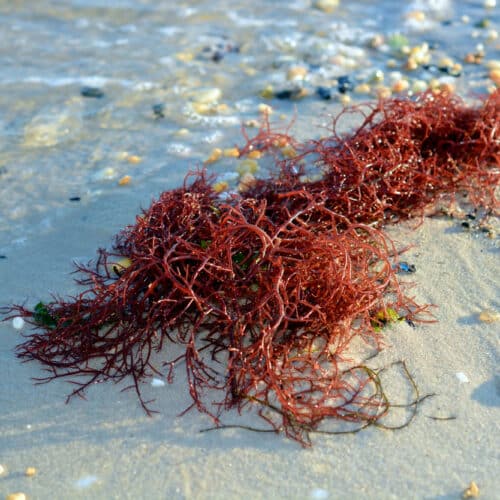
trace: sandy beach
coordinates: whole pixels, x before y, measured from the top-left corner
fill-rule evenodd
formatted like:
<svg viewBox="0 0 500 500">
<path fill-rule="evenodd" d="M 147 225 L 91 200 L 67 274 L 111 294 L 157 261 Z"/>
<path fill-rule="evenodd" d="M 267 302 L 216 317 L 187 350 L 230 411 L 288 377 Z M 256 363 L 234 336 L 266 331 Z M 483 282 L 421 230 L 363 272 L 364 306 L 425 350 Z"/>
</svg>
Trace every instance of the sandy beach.
<svg viewBox="0 0 500 500">
<path fill-rule="evenodd" d="M 480 322 L 477 315 L 484 309 L 498 309 L 498 240 L 463 231 L 458 221 L 439 219 L 426 220 L 417 230 L 405 226 L 392 229 L 391 235 L 401 241 L 416 244 L 405 256 L 418 270 L 410 278 L 416 282 L 414 293 L 419 300 L 436 304 L 437 323 L 412 328 L 404 323 L 387 330 L 387 348 L 370 364 L 377 368 L 404 359 L 422 394 L 437 393 L 421 404 L 412 425 L 400 431 L 369 429 L 351 436 L 313 436 L 313 448 L 305 449 L 279 435 L 254 433 L 243 430 L 225 430 L 203 433 L 198 431 L 211 425 L 210 420 L 194 411 L 180 418 L 176 415 L 190 403 L 181 375 L 171 386 L 145 388 L 146 394 L 156 399 L 154 406 L 160 413 L 151 418 L 145 416 L 133 392 L 120 393 L 112 384 L 98 384 L 88 392 L 88 400 L 63 401 L 69 387 L 63 380 L 35 387 L 29 378 L 42 375 L 37 363 L 21 364 L 13 354 L 20 337 L 10 323 L 1 323 L 1 443 L 0 462 L 7 472 L 0 477 L 1 495 L 22 490 L 32 499 L 239 498 L 395 498 L 458 499 L 472 480 L 478 484 L 482 498 L 495 499 L 500 490 L 498 445 L 500 393 L 498 383 L 498 324 Z M 71 268 L 71 259 L 91 252 L 94 247 L 104 245 L 113 232 L 134 215 L 125 197 L 116 198 L 104 206 L 93 206 L 58 221 L 56 230 L 20 247 L 2 270 L 1 302 L 33 300 L 51 290 L 75 291 L 67 273 Z M 407 386 L 395 383 L 392 388 L 394 400 L 407 400 Z M 24 476 L 26 467 L 36 467 L 35 477 Z M 228 415 L 226 423 L 241 423 L 236 415 Z M 451 420 L 435 420 L 429 417 L 455 417 Z M 84 214 L 86 223 L 75 224 Z"/>
</svg>

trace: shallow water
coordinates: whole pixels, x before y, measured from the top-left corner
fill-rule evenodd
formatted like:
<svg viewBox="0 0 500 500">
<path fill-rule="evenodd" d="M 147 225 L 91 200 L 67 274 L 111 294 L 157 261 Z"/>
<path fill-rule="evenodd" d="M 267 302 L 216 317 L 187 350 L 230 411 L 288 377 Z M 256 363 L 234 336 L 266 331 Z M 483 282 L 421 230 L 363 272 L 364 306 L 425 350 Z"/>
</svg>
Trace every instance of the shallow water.
<svg viewBox="0 0 500 500">
<path fill-rule="evenodd" d="M 227 148 L 243 143 L 240 124 L 261 118 L 257 105 L 263 102 L 273 107 L 272 122 L 284 128 L 295 117 L 298 137 L 311 137 L 325 132 L 318 127 L 329 123 L 328 114 L 338 109 L 344 96 L 337 91 L 337 78 L 346 74 L 354 84 L 369 83 L 371 94 L 349 93 L 353 101 L 375 99 L 377 85 L 389 85 L 399 77 L 409 78 L 410 91 L 415 80 L 450 82 L 462 96 L 483 93 L 494 87 L 483 64 L 464 64 L 460 76 L 451 76 L 438 69 L 439 61 L 445 56 L 462 63 L 466 53 L 485 52 L 484 61 L 499 59 L 499 43 L 495 35 L 499 23 L 498 8 L 484 8 L 484 1 L 418 1 L 408 4 L 398 1 L 344 1 L 331 13 L 318 9 L 309 1 L 192 1 L 186 2 L 116 1 L 111 8 L 106 1 L 60 1 L 16 2 L 0 1 L 0 211 L 0 254 L 8 257 L 16 248 L 41 234 L 56 230 L 58 217 L 69 217 L 77 204 L 80 214 L 106 196 L 130 196 L 131 213 L 135 213 L 160 191 L 180 185 L 187 171 L 201 165 L 215 147 Z M 396 46 L 395 32 L 404 35 L 412 48 L 428 42 L 431 67 L 406 71 L 405 58 Z M 307 95 L 300 99 L 263 98 L 261 94 L 269 85 L 277 92 L 304 88 Z M 211 173 L 233 172 L 238 160 L 228 158 L 207 166 Z M 332 100 L 323 100 L 314 93 L 318 85 L 332 89 Z M 99 98 L 81 96 L 84 86 L 97 87 L 104 95 Z M 297 66 L 306 70 L 291 80 L 289 70 Z M 128 174 L 132 180 L 122 187 L 118 181 Z M 372 40 L 377 36 L 386 41 L 378 46 Z"/>
</svg>

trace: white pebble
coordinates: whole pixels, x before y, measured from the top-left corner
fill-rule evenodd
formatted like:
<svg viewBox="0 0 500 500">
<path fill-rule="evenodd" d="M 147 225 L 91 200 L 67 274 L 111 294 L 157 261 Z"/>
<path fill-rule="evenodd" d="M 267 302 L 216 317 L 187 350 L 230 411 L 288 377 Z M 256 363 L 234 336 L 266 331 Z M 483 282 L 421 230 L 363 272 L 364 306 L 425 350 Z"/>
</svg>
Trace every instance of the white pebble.
<svg viewBox="0 0 500 500">
<path fill-rule="evenodd" d="M 460 383 L 469 383 L 469 379 L 465 373 L 461 372 L 457 372 L 456 375 L 456 376 Z"/>
<path fill-rule="evenodd" d="M 18 316 L 12 319 L 12 324 L 15 329 L 19 330 L 23 328 L 25 323 L 24 319 L 22 317 Z"/>
<path fill-rule="evenodd" d="M 86 488 L 90 486 L 95 483 L 98 479 L 96 476 L 92 475 L 82 477 L 75 482 L 75 486 L 78 488 Z"/>
<path fill-rule="evenodd" d="M 157 378 L 153 378 L 151 382 L 151 386 L 154 387 L 161 387 L 165 386 L 165 382 L 162 380 Z"/>
<path fill-rule="evenodd" d="M 4 474 L 6 471 L 5 467 L 4 466 L 0 464 L 0 475 Z"/>
</svg>

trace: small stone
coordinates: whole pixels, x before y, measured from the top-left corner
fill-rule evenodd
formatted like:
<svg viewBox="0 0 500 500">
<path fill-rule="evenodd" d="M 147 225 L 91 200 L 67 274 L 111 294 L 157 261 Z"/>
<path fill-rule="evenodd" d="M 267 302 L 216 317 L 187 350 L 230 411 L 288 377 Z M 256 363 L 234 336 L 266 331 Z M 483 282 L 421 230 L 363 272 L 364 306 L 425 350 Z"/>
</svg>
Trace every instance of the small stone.
<svg viewBox="0 0 500 500">
<path fill-rule="evenodd" d="M 479 314 L 479 319 L 481 322 L 488 323 L 493 323 L 499 321 L 500 321 L 500 312 L 486 309 L 486 310 L 481 311 Z"/>
<path fill-rule="evenodd" d="M 449 94 L 451 94 L 455 92 L 455 86 L 450 82 L 442 82 L 439 87 L 439 90 L 444 93 Z"/>
<path fill-rule="evenodd" d="M 290 80 L 303 80 L 307 76 L 308 72 L 307 68 L 302 66 L 294 66 L 289 69 L 287 73 L 287 79 Z"/>
<path fill-rule="evenodd" d="M 259 170 L 259 165 L 257 161 L 256 160 L 247 158 L 241 161 L 236 168 L 236 171 L 242 176 L 243 176 L 247 173 L 254 174 Z"/>
<path fill-rule="evenodd" d="M 221 158 L 223 153 L 221 149 L 219 148 L 215 148 L 211 153 L 209 157 L 205 161 L 205 163 L 213 163 L 217 161 Z"/>
<path fill-rule="evenodd" d="M 165 382 L 162 380 L 158 378 L 153 378 L 151 381 L 151 386 L 154 387 L 163 387 L 165 386 Z"/>
<path fill-rule="evenodd" d="M 419 10 L 413 11 L 412 11 L 407 14 L 405 18 L 420 22 L 424 21 L 426 19 L 426 15 L 424 11 Z"/>
<path fill-rule="evenodd" d="M 477 485 L 474 481 L 471 481 L 468 487 L 464 492 L 462 496 L 462 498 L 466 499 L 471 498 L 475 498 L 479 497 L 480 493 L 479 487 Z"/>
<path fill-rule="evenodd" d="M 317 9 L 322 11 L 326 13 L 330 13 L 334 11 L 338 6 L 339 4 L 339 0 L 315 0 L 313 4 L 313 6 Z"/>
<path fill-rule="evenodd" d="M 291 146 L 292 145 L 288 145 L 282 148 L 281 147 L 281 152 L 284 157 L 287 158 L 295 158 L 297 155 L 296 149 Z"/>
<path fill-rule="evenodd" d="M 37 469 L 34 467 L 27 467 L 25 471 L 25 476 L 30 477 L 32 477 L 36 475 L 37 473 Z"/>
<path fill-rule="evenodd" d="M 343 94 L 353 90 L 354 86 L 354 84 L 350 77 L 347 75 L 343 75 L 338 78 L 338 82 L 337 87 L 338 87 L 338 91 Z"/>
<path fill-rule="evenodd" d="M 152 106 L 152 110 L 155 117 L 158 118 L 164 118 L 165 115 L 164 114 L 165 107 L 163 103 L 157 103 Z"/>
<path fill-rule="evenodd" d="M 397 81 L 392 85 L 392 91 L 398 93 L 400 93 L 406 91 L 409 87 L 409 82 L 406 80 L 402 79 Z"/>
<path fill-rule="evenodd" d="M 188 92 L 188 96 L 193 99 L 196 103 L 203 104 L 211 104 L 217 102 L 222 96 L 222 92 L 219 88 L 215 87 L 216 88 L 203 88 L 197 89 L 189 93 Z"/>
<path fill-rule="evenodd" d="M 369 84 L 365 83 L 363 83 L 358 85 L 354 88 L 354 92 L 360 94 L 368 94 L 371 92 L 371 88 Z"/>
<path fill-rule="evenodd" d="M 137 164 L 141 162 L 142 160 L 142 158 L 140 156 L 136 155 L 130 155 L 127 157 L 127 161 L 132 164 Z"/>
<path fill-rule="evenodd" d="M 81 96 L 88 98 L 101 98 L 104 96 L 104 92 L 100 89 L 97 87 L 92 87 L 86 86 L 81 88 L 80 92 Z"/>
<path fill-rule="evenodd" d="M 176 54 L 175 53 L 175 57 L 178 61 L 185 62 L 190 62 L 194 59 L 194 55 L 193 53 L 185 52 L 180 52 Z"/>
<path fill-rule="evenodd" d="M 257 150 L 252 150 L 254 151 L 250 151 L 247 155 L 247 158 L 252 159 L 260 159 L 262 156 L 262 152 Z"/>
<path fill-rule="evenodd" d="M 238 148 L 228 148 L 223 150 L 223 155 L 224 157 L 228 157 L 239 158 L 240 154 Z"/>
<path fill-rule="evenodd" d="M 24 326 L 25 322 L 23 318 L 19 316 L 12 318 L 12 326 L 17 330 L 21 330 Z"/>
<path fill-rule="evenodd" d="M 131 180 L 132 179 L 130 175 L 124 175 L 118 182 L 118 183 L 120 186 L 124 186 L 130 184 Z"/>
<path fill-rule="evenodd" d="M 6 496 L 5 499 L 8 500 L 26 500 L 27 498 L 26 494 L 21 492 L 14 492 L 16 493 L 11 493 Z"/>
<path fill-rule="evenodd" d="M 460 383 L 469 383 L 469 379 L 465 373 L 462 372 L 458 372 L 454 375 L 456 375 L 456 377 Z"/>
<path fill-rule="evenodd" d="M 1 463 L 0 466 L 0 476 L 6 473 L 6 469 Z"/>
<path fill-rule="evenodd" d="M 500 87 L 500 69 L 496 68 L 492 69 L 491 69 L 489 73 L 489 78 L 494 82 L 497 87 Z"/>
<path fill-rule="evenodd" d="M 238 186 L 238 191 L 243 192 L 247 191 L 249 189 L 255 184 L 256 180 L 256 178 L 251 173 L 247 172 L 241 178 L 240 182 Z"/>
<path fill-rule="evenodd" d="M 423 92 L 427 90 L 428 86 L 427 82 L 423 80 L 417 80 L 413 82 L 412 87 L 412 91 L 415 93 L 419 93 Z"/>
<path fill-rule="evenodd" d="M 341 94 L 339 97 L 339 101 L 345 106 L 349 105 L 351 102 L 351 98 L 349 95 L 345 94 Z"/>
<path fill-rule="evenodd" d="M 330 100 L 331 98 L 331 89 L 327 87 L 321 86 L 319 86 L 316 90 L 317 95 L 322 99 L 325 100 Z"/>
<path fill-rule="evenodd" d="M 273 85 L 268 85 L 260 92 L 260 96 L 265 99 L 270 99 L 274 97 L 274 90 L 272 86 Z"/>
<path fill-rule="evenodd" d="M 272 114 L 273 110 L 273 108 L 266 104 L 262 103 L 258 105 L 258 111 L 263 114 Z"/>
<path fill-rule="evenodd" d="M 392 93 L 390 88 L 383 86 L 381 86 L 376 89 L 377 96 L 381 99 L 387 99 L 391 97 Z"/>
<path fill-rule="evenodd" d="M 229 185 L 227 181 L 220 181 L 213 184 L 212 188 L 214 192 L 219 193 L 226 191 L 229 189 Z"/>
</svg>

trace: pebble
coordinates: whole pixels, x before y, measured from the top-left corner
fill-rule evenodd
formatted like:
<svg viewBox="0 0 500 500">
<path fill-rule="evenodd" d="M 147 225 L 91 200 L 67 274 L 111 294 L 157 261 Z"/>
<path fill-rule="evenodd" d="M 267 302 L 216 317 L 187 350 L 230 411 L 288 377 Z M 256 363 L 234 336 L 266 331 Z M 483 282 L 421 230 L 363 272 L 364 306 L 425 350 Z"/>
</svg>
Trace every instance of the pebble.
<svg viewBox="0 0 500 500">
<path fill-rule="evenodd" d="M 215 193 L 221 193 L 228 190 L 229 188 L 229 183 L 226 181 L 220 181 L 215 183 L 214 183 L 212 187 Z"/>
<path fill-rule="evenodd" d="M 216 87 L 212 88 L 200 88 L 188 93 L 188 97 L 189 97 L 195 102 L 201 104 L 212 104 L 218 101 L 222 97 L 222 93 L 221 89 Z"/>
<path fill-rule="evenodd" d="M 326 100 L 330 100 L 331 98 L 331 89 L 326 87 L 320 86 L 316 88 L 316 93 L 321 99 Z"/>
<path fill-rule="evenodd" d="M 228 157 L 239 158 L 240 154 L 240 153 L 238 148 L 229 148 L 223 150 L 223 155 L 224 157 Z"/>
<path fill-rule="evenodd" d="M 6 469 L 1 463 L 0 466 L 0 476 L 6 473 Z"/>
<path fill-rule="evenodd" d="M 348 92 L 354 89 L 354 84 L 350 77 L 347 75 L 343 75 L 338 78 L 338 82 L 337 87 L 339 92 L 343 94 Z"/>
<path fill-rule="evenodd" d="M 460 383 L 469 383 L 469 379 L 465 373 L 462 372 L 458 372 L 454 375 L 456 375 L 456 377 Z"/>
<path fill-rule="evenodd" d="M 96 87 L 92 87 L 86 86 L 81 88 L 80 92 L 81 96 L 89 98 L 102 98 L 104 95 L 104 93 L 100 88 Z"/>
<path fill-rule="evenodd" d="M 259 169 L 259 165 L 257 161 L 256 160 L 247 158 L 241 161 L 236 168 L 236 171 L 242 176 L 243 176 L 247 173 L 255 174 Z"/>
<path fill-rule="evenodd" d="M 500 87 L 500 69 L 498 68 L 494 68 L 489 71 L 489 78 L 494 82 L 497 87 Z"/>
<path fill-rule="evenodd" d="M 6 496 L 5 499 L 8 500 L 26 500 L 27 498 L 26 494 L 21 492 L 14 492 L 16 493 L 11 493 Z"/>
<path fill-rule="evenodd" d="M 129 175 L 125 175 L 118 181 L 118 185 L 123 186 L 130 184 L 132 177 Z"/>
<path fill-rule="evenodd" d="M 289 69 L 287 73 L 287 79 L 290 80 L 301 80 L 305 79 L 308 73 L 308 71 L 306 67 L 300 66 L 294 66 Z"/>
<path fill-rule="evenodd" d="M 392 85 L 392 91 L 398 93 L 400 93 L 406 91 L 409 87 L 409 82 L 406 80 L 402 79 L 397 81 Z"/>
<path fill-rule="evenodd" d="M 462 498 L 466 499 L 471 498 L 475 498 L 479 497 L 480 493 L 479 487 L 477 485 L 474 481 L 471 481 L 468 487 L 464 492 L 462 496 Z"/>
<path fill-rule="evenodd" d="M 423 80 L 415 80 L 412 85 L 412 91 L 415 93 L 419 93 L 423 92 L 427 90 L 428 86 L 427 82 Z"/>
<path fill-rule="evenodd" d="M 163 387 L 165 386 L 165 382 L 162 380 L 157 378 L 153 378 L 151 381 L 151 386 L 154 387 Z"/>
<path fill-rule="evenodd" d="M 493 323 L 499 321 L 500 321 L 500 312 L 492 310 L 486 309 L 479 313 L 479 319 L 481 322 L 488 323 Z"/>
<path fill-rule="evenodd" d="M 243 174 L 241 178 L 240 182 L 238 185 L 238 191 L 243 192 L 247 191 L 250 188 L 255 184 L 256 180 L 256 179 L 252 173 L 248 172 L 244 174 Z"/>
<path fill-rule="evenodd" d="M 269 105 L 262 103 L 258 105 L 258 111 L 263 114 L 272 114 L 273 110 L 273 108 Z"/>
<path fill-rule="evenodd" d="M 163 118 L 165 117 L 164 113 L 165 109 L 165 105 L 162 103 L 157 103 L 152 106 L 152 110 L 155 117 L 158 118 Z"/>
<path fill-rule="evenodd" d="M 210 155 L 205 161 L 205 163 L 213 163 L 217 161 L 221 158 L 223 153 L 221 149 L 220 148 L 216 148 L 214 149 L 213 149 Z"/>
<path fill-rule="evenodd" d="M 358 85 L 354 88 L 354 92 L 360 94 L 368 94 L 371 92 L 371 88 L 369 84 L 365 83 L 363 83 Z"/>
<path fill-rule="evenodd" d="M 27 467 L 25 471 L 25 476 L 30 477 L 32 477 L 36 475 L 37 473 L 37 469 L 34 467 Z"/>
<path fill-rule="evenodd" d="M 17 330 L 21 330 L 24 326 L 25 322 L 23 318 L 19 316 L 12 318 L 12 326 Z"/>
<path fill-rule="evenodd" d="M 317 9 L 322 11 L 326 13 L 330 13 L 334 11 L 338 6 L 339 4 L 339 0 L 315 0 L 313 4 L 313 6 Z"/>
</svg>

